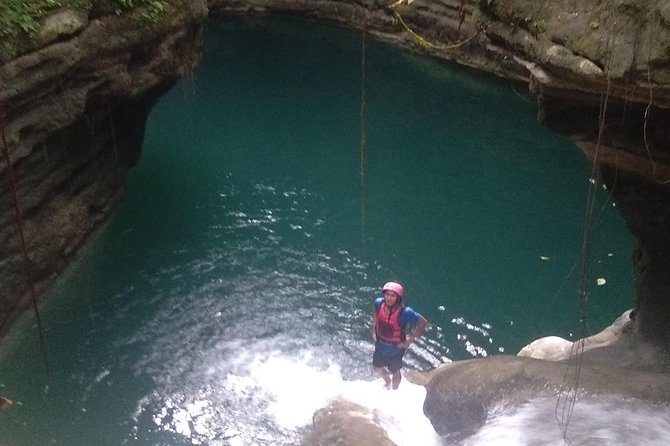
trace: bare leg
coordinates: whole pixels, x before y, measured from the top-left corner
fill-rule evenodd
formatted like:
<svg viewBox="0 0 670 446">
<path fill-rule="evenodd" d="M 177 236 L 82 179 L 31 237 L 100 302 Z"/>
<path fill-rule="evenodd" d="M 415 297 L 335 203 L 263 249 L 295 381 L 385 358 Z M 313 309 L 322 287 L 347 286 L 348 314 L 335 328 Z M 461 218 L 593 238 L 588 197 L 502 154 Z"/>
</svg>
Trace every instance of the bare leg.
<svg viewBox="0 0 670 446">
<path fill-rule="evenodd" d="M 401 379 L 401 374 L 400 369 L 392 374 L 392 388 L 395 389 L 393 390 L 398 389 Z"/>
<path fill-rule="evenodd" d="M 375 368 L 376 371 L 379 376 L 384 380 L 386 388 L 390 388 L 392 383 L 390 374 L 386 368 Z"/>
</svg>

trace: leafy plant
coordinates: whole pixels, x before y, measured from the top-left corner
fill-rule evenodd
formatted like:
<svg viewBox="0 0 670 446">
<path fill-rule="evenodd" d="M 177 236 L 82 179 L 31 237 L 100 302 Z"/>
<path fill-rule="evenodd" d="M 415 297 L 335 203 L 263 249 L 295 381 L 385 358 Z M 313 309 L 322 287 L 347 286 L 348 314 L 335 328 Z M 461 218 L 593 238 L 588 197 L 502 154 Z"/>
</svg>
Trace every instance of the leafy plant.
<svg viewBox="0 0 670 446">
<path fill-rule="evenodd" d="M 29 35 L 34 35 L 38 29 L 38 19 L 49 11 L 62 6 L 60 0 L 42 0 L 29 2 L 21 0 L 3 0 L 0 4 L 0 36 L 4 39 L 14 37 L 18 32 L 22 31 Z"/>
<path fill-rule="evenodd" d="M 0 0 L 0 61 L 6 61 L 16 54 L 17 38 L 33 38 L 39 30 L 40 20 L 53 11 L 59 8 L 68 7 L 87 15 L 94 4 L 109 4 L 110 10 L 120 15 L 131 10 L 137 9 L 140 23 L 146 26 L 156 23 L 165 12 L 171 0 Z"/>
<path fill-rule="evenodd" d="M 141 20 L 147 24 L 156 23 L 167 8 L 168 4 L 168 0 L 113 0 L 116 15 L 120 15 L 129 10 L 135 8 L 144 7 L 145 9 L 141 14 Z"/>
<path fill-rule="evenodd" d="M 4 60 L 14 54 L 16 50 L 14 44 L 15 39 L 22 34 L 30 38 L 36 34 L 39 28 L 39 19 L 49 12 L 62 6 L 62 0 L 35 0 L 31 1 L 19 0 L 0 0 L 0 60 Z"/>
</svg>

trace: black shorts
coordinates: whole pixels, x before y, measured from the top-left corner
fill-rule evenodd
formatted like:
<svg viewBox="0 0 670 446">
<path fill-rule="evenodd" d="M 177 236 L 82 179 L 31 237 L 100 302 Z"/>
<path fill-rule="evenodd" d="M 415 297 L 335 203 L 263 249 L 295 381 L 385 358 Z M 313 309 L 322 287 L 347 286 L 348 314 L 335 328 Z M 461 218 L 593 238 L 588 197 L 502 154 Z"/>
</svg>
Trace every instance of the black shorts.
<svg viewBox="0 0 670 446">
<path fill-rule="evenodd" d="M 402 368 L 403 362 L 403 357 L 405 353 L 404 348 L 397 353 L 392 355 L 382 355 L 375 349 L 373 356 L 372 363 L 375 368 L 381 368 L 386 367 L 392 374 L 398 371 Z"/>
</svg>

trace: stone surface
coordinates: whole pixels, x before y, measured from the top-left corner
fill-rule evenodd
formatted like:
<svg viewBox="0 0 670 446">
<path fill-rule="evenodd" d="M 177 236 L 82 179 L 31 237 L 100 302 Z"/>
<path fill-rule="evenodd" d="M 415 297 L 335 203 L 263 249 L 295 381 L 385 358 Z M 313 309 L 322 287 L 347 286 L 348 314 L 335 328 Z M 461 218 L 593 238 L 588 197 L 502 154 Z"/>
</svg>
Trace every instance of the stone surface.
<svg viewBox="0 0 670 446">
<path fill-rule="evenodd" d="M 73 35 L 83 30 L 87 23 L 87 20 L 68 8 L 59 10 L 45 18 L 42 23 L 39 32 L 33 42 L 33 49 L 41 48 L 49 44 Z"/>
<path fill-rule="evenodd" d="M 625 312 L 611 325 L 599 333 L 574 343 L 558 337 L 541 338 L 524 347 L 516 357 L 507 355 L 456 362 L 442 366 L 427 375 L 427 395 L 423 410 L 439 434 L 458 440 L 474 434 L 485 422 L 491 408 L 514 407 L 532 398 L 545 397 L 557 398 L 569 391 L 577 395 L 613 395 L 618 398 L 627 397 L 654 403 L 670 403 L 670 355 L 641 339 L 633 329 L 634 314 L 629 310 Z"/>
<path fill-rule="evenodd" d="M 368 409 L 355 403 L 340 399 L 332 400 L 326 407 L 317 411 L 313 418 L 313 427 L 300 446 L 331 446 L 335 445 L 346 446 L 393 446 L 394 444 L 388 437 L 382 428 L 374 422 L 374 416 Z"/>
<path fill-rule="evenodd" d="M 441 367 L 427 386 L 427 394 L 424 406 L 424 412 L 440 435 L 444 435 L 453 440 L 459 440 L 474 434 L 486 421 L 489 409 L 515 407 L 532 398 L 545 397 L 557 397 L 563 392 L 574 388 L 578 396 L 585 394 L 612 395 L 635 398 L 653 403 L 670 403 L 670 376 L 666 373 L 636 370 L 586 363 L 561 363 L 525 357 L 500 355 L 492 357 L 455 362 Z"/>
<path fill-rule="evenodd" d="M 670 373 L 670 353 L 654 344 L 645 341 L 645 336 L 640 336 L 636 330 L 635 319 L 639 316 L 634 311 L 628 310 L 602 331 L 574 343 L 559 337 L 553 336 L 538 339 L 524 347 L 516 356 L 528 357 L 551 361 L 579 361 L 583 363 L 616 369 L 637 370 L 656 373 Z"/>
</svg>

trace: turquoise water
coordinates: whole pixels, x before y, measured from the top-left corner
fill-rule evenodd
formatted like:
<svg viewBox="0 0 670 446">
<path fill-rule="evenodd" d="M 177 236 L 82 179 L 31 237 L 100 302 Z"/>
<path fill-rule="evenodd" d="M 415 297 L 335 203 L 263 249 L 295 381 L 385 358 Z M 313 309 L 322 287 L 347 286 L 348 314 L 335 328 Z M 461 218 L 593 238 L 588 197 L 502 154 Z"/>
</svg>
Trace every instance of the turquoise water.
<svg viewBox="0 0 670 446">
<path fill-rule="evenodd" d="M 49 354 L 49 377 L 44 371 L 33 321 L 28 317 L 4 342 L 0 364 L 0 392 L 16 401 L 11 410 L 0 413 L 0 435 L 4 445 L 73 444 L 77 445 L 296 444 L 332 386 L 373 381 L 369 319 L 371 300 L 383 282 L 393 277 L 406 284 L 406 302 L 430 319 L 430 327 L 407 355 L 407 369 L 428 370 L 442 362 L 503 353 L 513 354 L 530 341 L 549 334 L 571 338 L 577 331 L 577 266 L 591 168 L 577 148 L 536 123 L 535 107 L 522 86 L 409 53 L 369 39 L 366 54 L 366 147 L 360 150 L 361 33 L 322 24 L 285 18 L 257 20 L 227 19 L 209 25 L 205 57 L 197 71 L 161 99 L 149 119 L 142 160 L 128 175 L 126 199 L 105 230 L 61 281 L 42 307 Z M 589 328 L 595 334 L 632 305 L 631 239 L 605 190 L 598 190 L 589 282 Z"/>
</svg>

